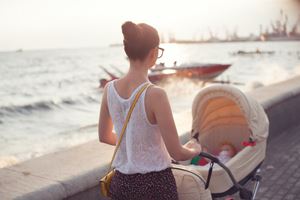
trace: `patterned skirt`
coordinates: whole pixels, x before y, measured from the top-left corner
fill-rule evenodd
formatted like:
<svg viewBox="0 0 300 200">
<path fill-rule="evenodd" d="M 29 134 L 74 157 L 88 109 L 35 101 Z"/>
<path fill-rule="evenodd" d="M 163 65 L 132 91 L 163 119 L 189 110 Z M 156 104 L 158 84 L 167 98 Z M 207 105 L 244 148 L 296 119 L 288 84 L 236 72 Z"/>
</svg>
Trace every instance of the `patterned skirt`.
<svg viewBox="0 0 300 200">
<path fill-rule="evenodd" d="M 161 171 L 155 172 L 151 172 L 144 174 L 136 173 L 138 174 L 124 174 L 116 170 L 115 174 L 110 185 L 111 199 L 114 200 L 178 200 L 177 189 L 175 179 L 170 167 L 166 169 Z"/>
</svg>

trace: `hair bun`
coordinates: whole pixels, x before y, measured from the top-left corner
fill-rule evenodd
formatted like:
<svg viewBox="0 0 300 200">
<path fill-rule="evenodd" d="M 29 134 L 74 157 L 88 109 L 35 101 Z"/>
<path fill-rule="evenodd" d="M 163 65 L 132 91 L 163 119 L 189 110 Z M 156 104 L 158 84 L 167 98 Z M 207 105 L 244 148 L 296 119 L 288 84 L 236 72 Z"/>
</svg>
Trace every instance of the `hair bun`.
<svg viewBox="0 0 300 200">
<path fill-rule="evenodd" d="M 138 39 L 139 38 L 141 33 L 138 26 L 134 23 L 130 21 L 125 22 L 122 26 L 122 31 L 124 38 L 124 42 L 131 43 L 135 43 Z"/>
<path fill-rule="evenodd" d="M 129 59 L 136 60 L 136 59 L 143 60 L 144 60 L 152 48 L 157 47 L 159 44 L 159 37 L 156 29 L 147 24 L 143 23 L 136 24 L 130 21 L 126 21 L 121 27 L 124 38 L 123 40 L 124 48 L 125 51 Z"/>
</svg>

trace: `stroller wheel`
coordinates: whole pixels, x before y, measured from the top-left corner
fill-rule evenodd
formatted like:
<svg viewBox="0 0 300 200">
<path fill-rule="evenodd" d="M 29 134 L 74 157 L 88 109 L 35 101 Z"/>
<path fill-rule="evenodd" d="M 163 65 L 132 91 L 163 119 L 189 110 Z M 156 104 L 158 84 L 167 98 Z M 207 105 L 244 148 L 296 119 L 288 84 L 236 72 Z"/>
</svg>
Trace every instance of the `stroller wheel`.
<svg viewBox="0 0 300 200">
<path fill-rule="evenodd" d="M 251 200 L 252 198 L 252 192 L 248 190 L 245 188 L 240 188 L 240 193 L 239 194 L 241 199 L 247 200 Z"/>
</svg>

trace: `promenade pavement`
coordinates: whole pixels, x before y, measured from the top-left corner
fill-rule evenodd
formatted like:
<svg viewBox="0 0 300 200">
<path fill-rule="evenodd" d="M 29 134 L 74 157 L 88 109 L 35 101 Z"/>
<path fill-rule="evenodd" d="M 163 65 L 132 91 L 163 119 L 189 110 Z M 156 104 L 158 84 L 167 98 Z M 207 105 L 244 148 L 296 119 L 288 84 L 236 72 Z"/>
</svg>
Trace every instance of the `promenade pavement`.
<svg viewBox="0 0 300 200">
<path fill-rule="evenodd" d="M 273 138 L 271 134 L 269 137 L 267 149 L 267 154 L 265 162 L 263 164 L 261 173 L 263 177 L 260 189 L 258 193 L 257 199 L 262 200 L 300 200 L 300 125 L 293 128 L 274 137 Z"/>
</svg>

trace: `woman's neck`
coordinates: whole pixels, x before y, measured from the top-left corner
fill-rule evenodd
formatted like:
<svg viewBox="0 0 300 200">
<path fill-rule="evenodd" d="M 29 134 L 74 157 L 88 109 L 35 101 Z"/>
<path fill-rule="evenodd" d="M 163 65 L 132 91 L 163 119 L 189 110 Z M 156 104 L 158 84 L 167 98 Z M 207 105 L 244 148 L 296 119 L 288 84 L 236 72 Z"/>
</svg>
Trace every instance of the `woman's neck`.
<svg viewBox="0 0 300 200">
<path fill-rule="evenodd" d="M 140 62 L 130 62 L 130 67 L 128 72 L 125 78 L 129 80 L 137 83 L 141 83 L 147 81 L 149 81 L 148 76 L 148 68 L 144 63 Z"/>
</svg>

